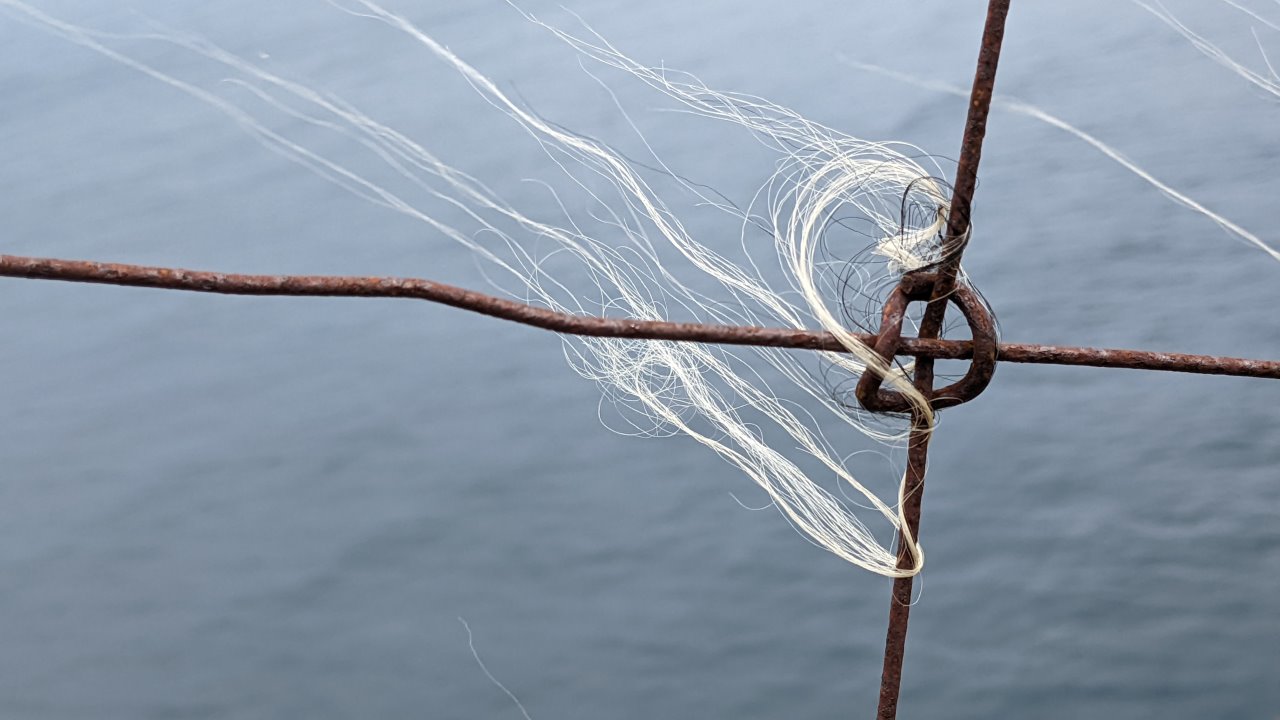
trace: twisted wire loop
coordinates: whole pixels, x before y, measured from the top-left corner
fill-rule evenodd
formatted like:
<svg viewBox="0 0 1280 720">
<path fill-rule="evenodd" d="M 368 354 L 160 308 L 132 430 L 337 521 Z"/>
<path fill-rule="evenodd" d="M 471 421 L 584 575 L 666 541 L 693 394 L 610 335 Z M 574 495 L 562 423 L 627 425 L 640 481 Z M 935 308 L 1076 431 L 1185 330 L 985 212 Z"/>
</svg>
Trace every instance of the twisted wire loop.
<svg viewBox="0 0 1280 720">
<path fill-rule="evenodd" d="M 945 300 L 956 305 L 965 318 L 971 332 L 973 353 L 969 369 L 960 380 L 941 388 L 919 388 L 934 410 L 958 405 L 974 398 L 988 386 L 994 375 L 998 353 L 998 338 L 993 315 L 973 288 L 963 282 L 955 285 Z M 880 327 L 872 348 L 887 363 L 891 363 L 902 347 L 902 326 L 908 305 L 912 302 L 931 301 L 939 280 L 937 273 L 916 272 L 905 275 L 887 299 L 883 309 Z M 904 413 L 912 410 L 913 404 L 901 392 L 882 388 L 883 374 L 868 371 L 863 374 L 855 388 L 855 397 L 864 408 L 871 412 Z"/>
</svg>

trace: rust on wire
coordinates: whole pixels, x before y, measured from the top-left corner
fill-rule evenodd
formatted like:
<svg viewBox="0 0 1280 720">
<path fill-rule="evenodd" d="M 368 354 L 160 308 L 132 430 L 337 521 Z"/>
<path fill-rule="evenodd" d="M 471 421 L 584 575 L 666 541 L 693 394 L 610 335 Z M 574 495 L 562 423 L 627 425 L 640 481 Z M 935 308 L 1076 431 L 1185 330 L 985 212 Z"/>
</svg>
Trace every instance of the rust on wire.
<svg viewBox="0 0 1280 720">
<path fill-rule="evenodd" d="M 959 381 L 940 389 L 930 389 L 925 395 L 934 409 L 957 405 L 975 397 L 985 389 L 994 375 L 998 351 L 997 337 L 994 319 L 976 292 L 965 285 L 959 285 L 945 299 L 957 305 L 966 319 L 973 339 L 970 344 L 971 365 L 968 371 Z M 935 274 L 914 273 L 904 277 L 885 303 L 880 326 L 872 349 L 888 363 L 900 352 L 902 325 L 909 302 L 930 300 L 939 277 Z M 898 391 L 880 389 L 884 378 L 876 372 L 864 372 L 856 387 L 855 396 L 863 407 L 874 412 L 900 413 L 909 411 L 912 405 L 908 398 Z"/>
<path fill-rule="evenodd" d="M 1237 358 L 1134 350 L 1059 346 L 1028 344 L 1000 344 L 999 359 L 1006 362 L 1036 364 L 1047 364 L 1125 369 L 1140 369 L 1216 375 L 1229 375 L 1268 378 L 1277 378 L 1280 362 Z"/>
<path fill-rule="evenodd" d="M 796 329 L 654 321 L 566 314 L 425 279 L 365 276 L 249 275 L 152 266 L 17 256 L 0 254 L 0 276 L 235 295 L 390 298 L 422 299 L 564 334 L 646 340 L 659 340 L 844 352 L 846 348 L 829 332 Z M 1009 343 L 998 344 L 998 361 L 1004 362 L 1118 368 L 1280 379 L 1280 361 L 1134 350 Z M 897 355 L 933 359 L 963 360 L 973 358 L 973 341 L 902 338 L 896 349 Z M 860 341 L 874 347 L 877 335 L 855 334 Z"/>
<path fill-rule="evenodd" d="M 929 283 L 930 298 L 919 328 L 921 339 L 939 338 L 951 294 L 957 292 L 956 283 L 962 254 L 969 237 L 971 206 L 991 102 L 1010 0 L 990 0 L 961 145 L 946 233 L 943 239 L 943 256 L 936 268 L 936 277 Z M 910 612 L 913 577 L 907 576 L 894 579 L 877 714 L 881 720 L 896 719 L 901 684 L 903 660 Z M 931 435 L 930 422 L 914 411 L 908 447 L 908 466 L 902 512 L 909 534 L 918 540 L 922 497 L 926 473 L 928 445 Z M 916 389 L 929 398 L 933 392 L 934 360 L 922 357 L 916 362 L 914 382 Z M 911 559 L 901 536 L 898 545 L 898 568 L 911 568 Z M 987 358 L 978 357 L 966 378 L 982 371 L 978 365 Z M 977 393 L 986 387 L 986 381 L 975 385 Z M 965 313 L 972 326 L 975 316 Z"/>
</svg>

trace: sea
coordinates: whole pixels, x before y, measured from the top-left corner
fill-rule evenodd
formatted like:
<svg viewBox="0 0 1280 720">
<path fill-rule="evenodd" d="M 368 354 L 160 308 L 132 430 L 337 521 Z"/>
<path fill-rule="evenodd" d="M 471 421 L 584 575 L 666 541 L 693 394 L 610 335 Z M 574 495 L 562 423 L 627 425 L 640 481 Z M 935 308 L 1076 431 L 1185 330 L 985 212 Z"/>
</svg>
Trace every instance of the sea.
<svg viewBox="0 0 1280 720">
<path fill-rule="evenodd" d="M 686 437 L 638 437 L 597 385 L 573 373 L 554 334 L 431 304 L 401 300 L 235 297 L 0 278 L 0 717 L 35 720 L 330 718 L 870 718 L 878 695 L 890 583 L 806 542 L 741 471 Z M 921 536 L 928 564 L 916 583 L 899 715 L 914 718 L 1280 718 L 1280 383 L 1265 380 L 1003 363 L 985 394 L 943 414 L 932 445 Z M 546 185 L 566 182 L 554 156 L 410 37 L 362 14 L 356 0 L 198 3 L 31 0 L 36 11 L 98 33 L 73 42 L 10 1 L 0 4 L 0 253 L 164 265 L 231 272 L 415 276 L 495 292 L 494 269 L 426 224 L 374 203 L 267 147 L 228 112 L 88 46 L 92 42 L 198 86 L 235 107 L 265 109 L 234 72 L 160 36 L 217 47 L 368 113 L 538 217 L 592 216 L 594 205 L 555 206 Z M 593 32 L 642 64 L 689 72 L 711 87 L 762 97 L 857 138 L 902 141 L 954 169 L 967 99 L 866 68 L 867 64 L 962 89 L 970 84 L 985 12 L 980 2 L 514 0 L 386 2 L 541 117 L 657 166 L 746 204 L 777 168 L 775 155 L 739 127 L 693 116 L 633 78 L 585 59 L 520 12 L 581 35 Z M 1280 358 L 1280 264 L 1064 131 L 999 105 L 990 118 L 965 269 L 997 314 L 1005 341 Z M 1108 144 L 1154 177 L 1275 245 L 1280 184 L 1280 99 L 1222 67 L 1137 2 L 1013 0 L 996 91 L 1049 112 Z M 1255 70 L 1280 53 L 1275 5 L 1167 1 L 1185 25 Z M 336 161 L 392 183 L 404 182 L 352 138 L 277 112 L 277 127 Z M 881 491 L 890 492 L 903 459 L 828 416 L 821 429 Z M 676 200 L 693 235 L 712 247 L 740 248 L 742 225 L 726 214 Z"/>
</svg>

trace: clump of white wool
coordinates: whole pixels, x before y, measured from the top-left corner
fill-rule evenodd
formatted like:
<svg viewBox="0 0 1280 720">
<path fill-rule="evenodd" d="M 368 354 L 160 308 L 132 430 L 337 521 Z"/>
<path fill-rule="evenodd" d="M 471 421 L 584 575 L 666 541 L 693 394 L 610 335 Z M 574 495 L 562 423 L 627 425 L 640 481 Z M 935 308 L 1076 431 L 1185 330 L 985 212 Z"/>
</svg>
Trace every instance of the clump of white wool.
<svg viewBox="0 0 1280 720">
<path fill-rule="evenodd" d="M 366 200 L 416 219 L 512 276 L 523 298 L 563 312 L 595 311 L 645 320 L 668 320 L 673 305 L 706 321 L 823 329 L 836 336 L 846 351 L 821 353 L 829 371 L 849 377 L 873 371 L 913 401 L 920 421 L 931 428 L 934 415 L 903 369 L 886 363 L 851 333 L 824 295 L 817 275 L 822 232 L 839 218 L 855 215 L 875 231 L 874 251 L 895 275 L 939 261 L 939 239 L 945 226 L 949 190 L 935 179 L 942 172 L 919 149 L 903 143 L 866 141 L 819 124 L 759 97 L 712 90 L 692 76 L 636 63 L 593 32 L 579 38 L 527 15 L 587 58 L 630 74 L 691 112 L 743 127 L 778 154 L 777 172 L 762 187 L 772 248 L 785 274 L 786 287 L 773 287 L 755 265 L 736 263 L 695 239 L 645 178 L 641 167 L 602 143 L 568 132 L 528 111 L 483 74 L 419 27 L 367 0 L 353 0 L 347 11 L 380 21 L 401 32 L 466 79 L 487 101 L 528 131 L 565 175 L 603 181 L 608 190 L 594 190 L 578 179 L 575 185 L 594 199 L 612 233 L 608 238 L 587 236 L 573 218 L 563 226 L 533 219 L 466 173 L 443 162 L 422 143 L 384 125 L 343 100 L 282 77 L 206 41 L 167 32 L 129 36 L 172 43 L 226 67 L 237 84 L 286 117 L 340 133 L 358 142 L 417 190 L 467 217 L 477 230 L 465 231 L 441 220 L 412 201 L 280 131 L 218 94 L 137 60 L 111 45 L 120 38 L 66 23 L 16 0 L 0 0 L 10 14 L 162 81 L 225 113 L 264 145 Z M 707 446 L 755 481 L 787 519 L 814 543 L 858 566 L 889 577 L 912 576 L 923 568 L 924 554 L 902 519 L 903 481 L 894 498 L 883 499 L 856 478 L 811 413 L 779 397 L 746 363 L 721 348 L 689 343 L 567 338 L 566 353 L 577 372 L 601 384 L 608 396 L 641 412 L 651 423 L 636 427 L 643 434 L 680 432 Z M 755 352 L 832 417 L 876 439 L 895 444 L 906 435 L 906 422 L 895 429 L 852 413 L 790 352 L 759 348 Z M 591 278 L 601 298 L 597 308 L 550 276 L 542 256 L 532 253 L 530 239 L 554 243 L 558 260 L 570 255 Z M 862 512 L 880 519 L 906 546 L 913 562 L 900 569 L 896 555 L 863 523 Z M 838 479 L 845 501 L 813 480 L 783 449 L 789 446 Z M 720 290 L 716 298 L 687 286 L 670 268 L 674 262 L 694 270 Z M 681 179 L 683 188 L 749 223 L 753 213 L 720 203 Z M 918 224 L 904 222 L 904 206 L 927 208 Z"/>
</svg>

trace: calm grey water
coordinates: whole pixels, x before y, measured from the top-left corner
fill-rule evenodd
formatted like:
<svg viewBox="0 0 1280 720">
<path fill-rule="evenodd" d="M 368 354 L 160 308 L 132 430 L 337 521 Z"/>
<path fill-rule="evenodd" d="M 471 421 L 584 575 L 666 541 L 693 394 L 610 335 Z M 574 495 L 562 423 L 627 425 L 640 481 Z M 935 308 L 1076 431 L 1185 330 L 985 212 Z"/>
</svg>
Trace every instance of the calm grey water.
<svg viewBox="0 0 1280 720">
<path fill-rule="evenodd" d="M 556 337 L 437 307 L 405 302 L 229 298 L 3 280 L 0 406 L 0 716 L 7 718 L 520 718 L 519 711 L 475 662 L 462 617 L 481 659 L 538 720 L 558 718 L 867 718 L 877 690 L 889 583 L 809 546 L 764 504 L 747 479 L 689 440 L 623 438 L 600 424 L 598 390 L 567 369 Z M 1280 717 L 1280 386 L 1276 382 L 1005 365 L 980 401 L 948 412 L 935 444 L 923 530 L 929 561 L 911 624 L 903 717 Z M 261 148 L 222 115 L 146 77 L 0 14 L 0 211 L 3 251 L 260 272 L 401 273 L 487 288 L 470 256 L 416 224 L 358 200 Z M 1006 339 L 1280 357 L 1280 266 L 1181 210 L 1074 139 L 1031 120 L 1000 112 L 992 118 L 968 270 L 998 311 Z M 861 137 L 906 139 L 943 156 L 956 151 L 965 102 L 849 69 L 840 55 L 967 85 L 983 15 L 979 2 L 644 3 L 568 0 L 564 4 L 640 61 L 692 70 L 713 86 L 760 94 Z M 1200 56 L 1151 18 L 1126 2 L 1014 3 L 999 87 L 1078 123 L 1228 216 L 1274 240 L 1280 108 Z M 393 32 L 319 2 L 105 3 L 66 0 L 41 7 L 98 28 L 138 33 L 149 19 L 201 36 L 365 107 L 521 203 L 541 197 L 520 180 L 554 172 L 537 148 L 447 71 Z M 550 119 L 626 145 L 629 130 L 611 101 L 565 49 L 498 0 L 400 5 L 414 20 Z M 674 168 L 743 200 L 766 178 L 734 132 L 661 112 L 655 97 L 612 75 L 607 80 Z M 1253 44 L 1234 16 L 1209 3 L 1183 3 L 1186 18 L 1248 57 Z M 125 41 L 122 47 L 167 70 L 206 80 L 226 74 L 166 45 Z M 573 22 L 557 3 L 528 0 L 527 7 L 555 22 Z M 695 235 L 734 237 L 722 216 L 706 216 Z"/>
</svg>

